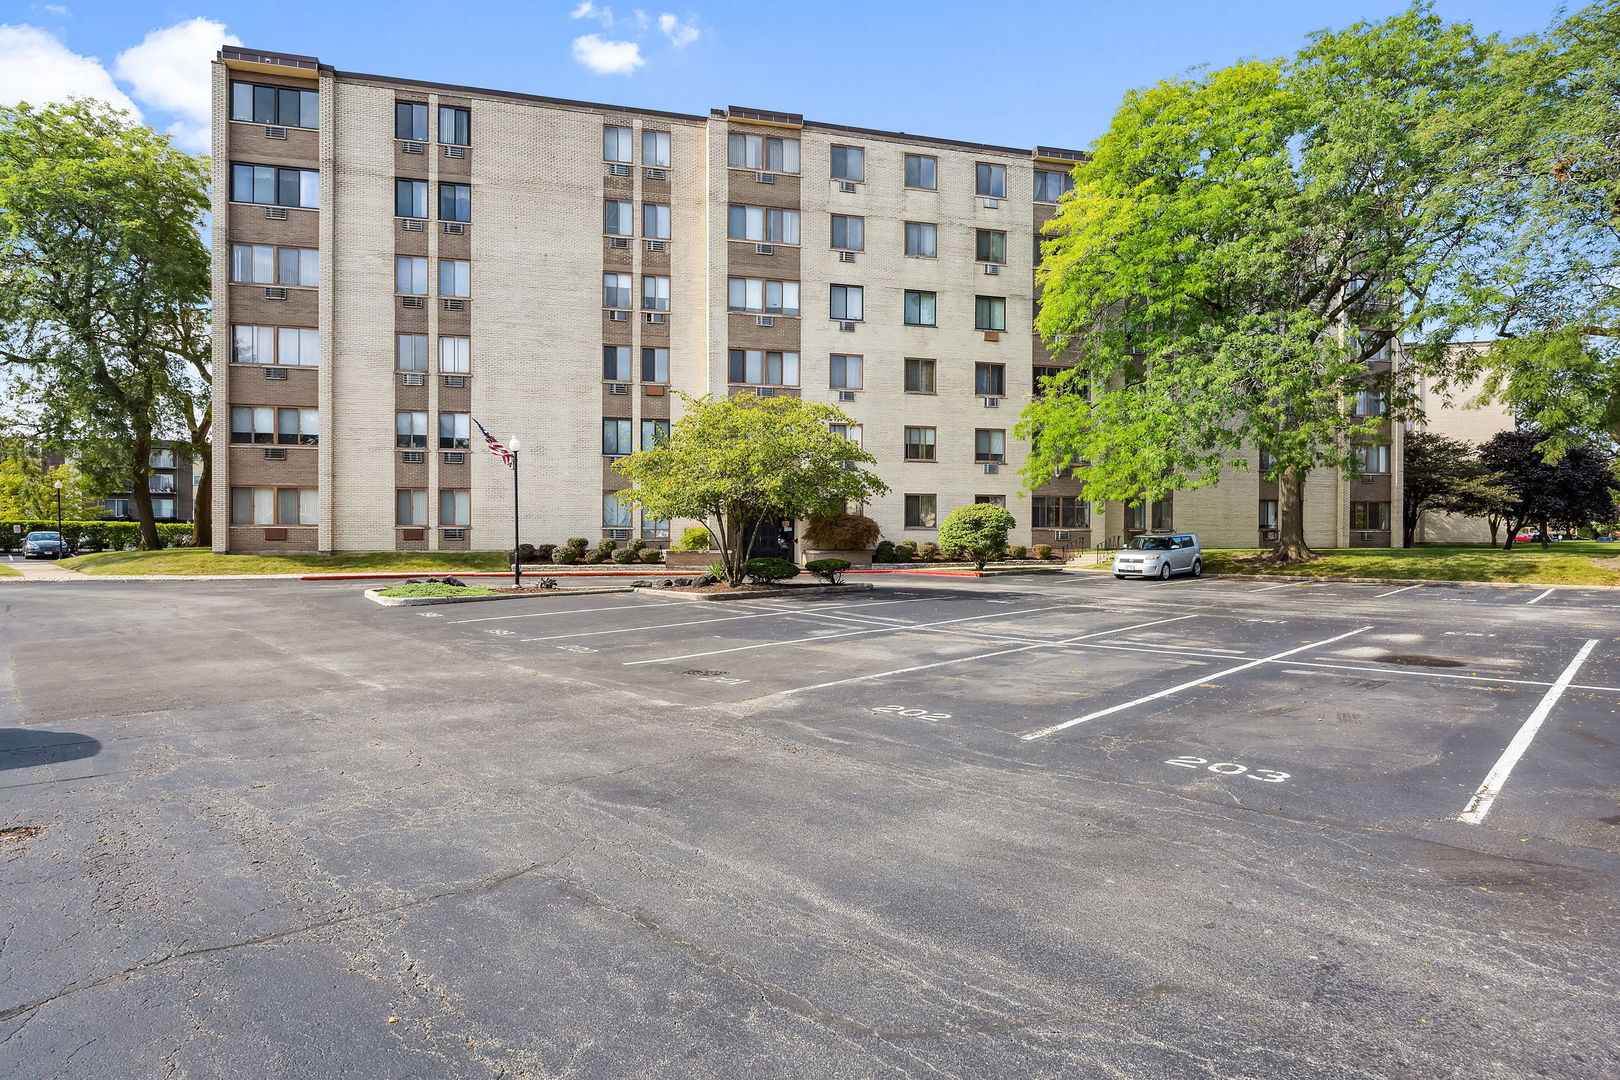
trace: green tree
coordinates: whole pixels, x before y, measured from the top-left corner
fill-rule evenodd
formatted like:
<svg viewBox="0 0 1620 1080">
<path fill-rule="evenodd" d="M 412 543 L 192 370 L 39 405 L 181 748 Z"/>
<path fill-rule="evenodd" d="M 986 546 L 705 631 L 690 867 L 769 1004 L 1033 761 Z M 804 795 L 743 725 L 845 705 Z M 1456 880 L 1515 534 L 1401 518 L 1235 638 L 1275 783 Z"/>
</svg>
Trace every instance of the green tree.
<svg viewBox="0 0 1620 1080">
<path fill-rule="evenodd" d="M 1451 511 L 1458 495 L 1483 473 L 1475 448 L 1468 443 L 1416 428 L 1405 436 L 1402 468 L 1403 546 L 1409 548 L 1425 513 Z"/>
<path fill-rule="evenodd" d="M 1456 181 L 1493 165 L 1458 114 L 1478 93 L 1492 44 L 1417 7 L 1383 22 L 1319 34 L 1290 61 L 1250 62 L 1132 92 L 1086 162 L 1075 169 L 1076 186 L 1047 230 L 1038 328 L 1054 349 L 1068 349 L 1077 363 L 1025 412 L 1019 431 L 1033 443 L 1024 479 L 1032 487 L 1067 469 L 1085 484 L 1088 499 L 1132 502 L 1218 481 L 1224 469 L 1247 469 L 1245 447 L 1259 447 L 1275 457 L 1267 476 L 1279 480 L 1279 536 L 1272 558 L 1292 562 L 1312 558 L 1303 533 L 1303 492 L 1308 475 L 1317 467 L 1353 467 L 1355 445 L 1378 441 L 1383 424 L 1410 416 L 1413 396 L 1395 374 L 1372 374 L 1367 365 L 1424 318 L 1431 286 L 1491 221 L 1486 201 Z M 1360 416 L 1348 403 L 1363 388 L 1383 393 L 1389 410 L 1383 416 Z"/>
<path fill-rule="evenodd" d="M 1439 509 L 1469 517 L 1482 518 L 1486 523 L 1493 547 L 1497 542 L 1499 531 L 1512 513 L 1515 505 L 1514 491 L 1500 477 L 1485 470 L 1482 465 L 1479 473 L 1464 480 L 1458 484 Z"/>
<path fill-rule="evenodd" d="M 1615 515 L 1615 494 L 1620 487 L 1613 460 L 1595 448 L 1584 446 L 1567 447 L 1554 461 L 1547 460 L 1544 434 L 1531 426 L 1496 434 L 1481 448 L 1481 461 L 1511 494 L 1505 548 L 1511 551 L 1519 528 L 1534 524 L 1540 533 L 1542 550 L 1547 549 L 1549 528 L 1552 524 L 1587 523 L 1612 520 Z"/>
<path fill-rule="evenodd" d="M 70 462 L 51 467 L 47 465 L 42 455 L 26 453 L 14 445 L 2 445 L 0 449 L 0 519 L 28 519 L 53 520 L 58 512 L 56 483 L 61 482 L 60 512 L 64 521 L 97 519 L 104 513 L 100 502 L 104 492 L 94 477 L 82 473 Z"/>
<path fill-rule="evenodd" d="M 78 101 L 65 105 L 0 107 L 0 363 L 12 372 L 11 392 L 27 399 L 46 426 L 50 442 L 95 456 L 110 452 L 132 496 L 143 548 L 160 547 L 148 485 L 150 454 L 164 436 L 183 436 L 202 465 L 203 492 L 210 476 L 209 318 L 210 262 L 198 232 L 207 209 L 207 160 L 175 150 L 168 139 L 98 102 Z M 198 500 L 193 543 L 208 544 L 211 499 Z"/>
<path fill-rule="evenodd" d="M 952 558 L 962 558 L 972 560 L 976 570 L 982 571 L 986 562 L 1003 556 L 1007 549 L 1009 532 L 1015 526 L 1015 520 L 1009 511 L 1000 506 L 988 503 L 963 505 L 951 511 L 939 526 L 938 543 L 941 553 Z"/>
<path fill-rule="evenodd" d="M 837 408 L 792 397 L 681 397 L 686 410 L 663 442 L 617 461 L 615 468 L 635 485 L 618 496 L 657 519 L 687 518 L 702 522 L 713 538 L 730 585 L 742 584 L 753 532 L 761 522 L 841 512 L 847 503 L 865 501 L 888 490 L 885 484 L 862 466 L 876 461 L 858 444 L 831 431 L 829 425 L 853 422 Z"/>
</svg>

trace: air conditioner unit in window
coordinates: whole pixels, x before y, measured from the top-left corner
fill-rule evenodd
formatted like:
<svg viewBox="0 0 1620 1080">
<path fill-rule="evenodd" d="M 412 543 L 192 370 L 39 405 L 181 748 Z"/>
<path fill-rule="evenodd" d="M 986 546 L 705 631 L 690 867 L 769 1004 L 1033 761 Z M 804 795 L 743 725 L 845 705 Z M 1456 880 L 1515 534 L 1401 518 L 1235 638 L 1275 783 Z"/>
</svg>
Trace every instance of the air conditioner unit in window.
<svg viewBox="0 0 1620 1080">
<path fill-rule="evenodd" d="M 401 298 L 403 307 L 408 308 L 420 309 L 425 307 L 425 298 L 417 296 L 406 296 Z"/>
<path fill-rule="evenodd" d="M 989 408 L 999 408 L 1000 397 L 987 396 L 982 399 L 984 407 Z"/>
<path fill-rule="evenodd" d="M 447 541 L 460 541 L 466 539 L 466 528 L 454 527 L 442 529 L 442 538 Z"/>
<path fill-rule="evenodd" d="M 1069 531 L 1059 530 L 1053 534 L 1055 540 L 1064 541 L 1069 540 Z"/>
<path fill-rule="evenodd" d="M 467 232 L 465 223 L 455 222 L 443 222 L 443 232 L 448 235 L 463 235 Z"/>
<path fill-rule="evenodd" d="M 756 325 L 768 327 L 774 325 L 776 317 L 768 315 L 756 315 Z"/>
<path fill-rule="evenodd" d="M 284 207 L 266 207 L 265 212 L 265 219 L 288 221 L 288 210 Z"/>
<path fill-rule="evenodd" d="M 1364 476 L 1360 478 L 1359 482 L 1363 484 L 1372 484 L 1375 482 L 1375 478 L 1371 476 Z"/>
<path fill-rule="evenodd" d="M 993 276 L 999 274 L 1000 270 L 1000 266 L 997 264 L 985 264 L 983 268 L 984 274 Z"/>
<path fill-rule="evenodd" d="M 648 180 L 659 181 L 667 181 L 668 177 L 666 170 L 662 168 L 646 168 L 644 171 L 644 178 Z"/>
<path fill-rule="evenodd" d="M 609 321 L 628 321 L 629 317 L 629 312 L 621 310 L 609 310 L 608 315 Z"/>
<path fill-rule="evenodd" d="M 858 190 L 856 183 L 849 181 L 840 181 L 838 185 L 838 190 L 842 193 L 854 193 Z"/>
<path fill-rule="evenodd" d="M 662 312 L 646 312 L 646 321 L 651 324 L 664 324 L 667 320 L 667 315 Z"/>
<path fill-rule="evenodd" d="M 630 244 L 629 238 L 619 236 L 609 237 L 608 246 L 613 249 L 625 249 L 629 248 Z"/>
<path fill-rule="evenodd" d="M 285 301 L 287 298 L 287 292 L 285 288 L 275 287 L 266 287 L 264 290 L 264 300 Z"/>
<path fill-rule="evenodd" d="M 998 342 L 1000 337 L 1000 332 L 996 331 L 984 331 L 983 337 L 986 342 Z"/>
<path fill-rule="evenodd" d="M 464 464 L 466 460 L 466 456 L 465 452 L 457 451 L 443 452 L 442 459 L 444 464 Z"/>
<path fill-rule="evenodd" d="M 769 184 L 774 183 L 776 178 L 775 173 L 765 172 L 760 172 L 756 174 L 756 180 L 758 183 Z"/>
<path fill-rule="evenodd" d="M 287 459 L 287 450 L 284 448 L 266 448 L 263 452 L 263 456 L 264 460 L 283 461 Z"/>
<path fill-rule="evenodd" d="M 649 252 L 667 252 L 669 249 L 668 242 L 664 240 L 645 240 L 645 250 Z"/>
<path fill-rule="evenodd" d="M 401 227 L 403 231 L 413 231 L 422 232 L 425 228 L 425 222 L 417 219 L 401 219 Z"/>
<path fill-rule="evenodd" d="M 625 383 L 609 383 L 607 392 L 611 395 L 627 395 L 629 392 L 629 385 Z"/>
<path fill-rule="evenodd" d="M 984 208 L 991 208 L 989 209 L 999 208 L 1001 202 L 997 199 L 991 198 L 982 199 Z"/>
<path fill-rule="evenodd" d="M 1261 540 L 1267 542 L 1273 542 L 1277 539 L 1278 531 L 1273 528 L 1261 529 Z"/>
<path fill-rule="evenodd" d="M 755 387 L 755 392 L 758 397 L 764 398 L 768 398 L 777 396 L 777 390 L 773 387 L 762 387 Z"/>
<path fill-rule="evenodd" d="M 756 255 L 771 256 L 775 254 L 775 248 L 773 244 L 763 243 L 756 243 Z"/>
<path fill-rule="evenodd" d="M 618 540 L 627 540 L 630 538 L 631 530 L 627 528 L 604 528 L 604 538 Z"/>
<path fill-rule="evenodd" d="M 856 325 L 854 321 L 840 321 L 837 328 L 842 332 L 854 332 Z"/>
<path fill-rule="evenodd" d="M 845 250 L 838 253 L 840 262 L 849 263 L 854 263 L 856 260 L 856 252 Z"/>
<path fill-rule="evenodd" d="M 465 158 L 466 154 L 466 148 L 458 145 L 447 145 L 443 147 L 443 153 L 446 158 L 459 159 Z"/>
<path fill-rule="evenodd" d="M 999 473 L 999 463 L 985 463 L 983 466 L 983 472 L 989 475 L 993 475 Z"/>
<path fill-rule="evenodd" d="M 612 176 L 627 177 L 630 175 L 630 166 L 626 164 L 609 164 L 608 169 L 608 175 Z"/>
<path fill-rule="evenodd" d="M 855 392 L 851 390 L 840 390 L 838 393 L 838 402 L 853 402 L 857 400 L 857 396 Z"/>
<path fill-rule="evenodd" d="M 284 140 L 289 136 L 286 127 L 280 126 L 266 126 L 264 129 L 264 136 L 268 138 Z"/>
<path fill-rule="evenodd" d="M 443 299 L 443 309 L 447 311 L 461 311 L 466 309 L 466 301 L 461 299 Z"/>
<path fill-rule="evenodd" d="M 401 378 L 404 386 L 425 386 L 425 376 L 421 373 L 404 373 Z"/>
<path fill-rule="evenodd" d="M 447 374 L 442 376 L 443 386 L 451 388 L 460 388 L 466 386 L 466 376 L 458 374 Z"/>
<path fill-rule="evenodd" d="M 608 454 L 603 456 L 605 463 L 610 466 L 624 459 L 627 455 Z"/>
<path fill-rule="evenodd" d="M 404 451 L 401 456 L 402 463 L 407 464 L 421 464 L 425 463 L 425 452 L 421 451 Z"/>
<path fill-rule="evenodd" d="M 424 153 L 425 147 L 421 142 L 406 141 L 401 143 L 400 148 L 403 153 L 420 155 Z"/>
<path fill-rule="evenodd" d="M 268 367 L 264 369 L 264 377 L 269 380 L 286 380 L 288 377 L 287 369 L 275 367 Z"/>
</svg>

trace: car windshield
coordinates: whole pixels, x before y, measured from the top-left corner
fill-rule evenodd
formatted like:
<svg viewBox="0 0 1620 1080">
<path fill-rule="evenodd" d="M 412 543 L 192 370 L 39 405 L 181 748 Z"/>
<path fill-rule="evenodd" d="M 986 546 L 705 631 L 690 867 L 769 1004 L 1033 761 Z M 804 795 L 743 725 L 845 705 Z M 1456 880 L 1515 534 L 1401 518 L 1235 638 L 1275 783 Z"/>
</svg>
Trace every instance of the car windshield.
<svg viewBox="0 0 1620 1080">
<path fill-rule="evenodd" d="M 28 534 L 27 539 L 35 541 L 46 540 L 60 540 L 60 535 L 55 532 L 35 532 Z"/>
<path fill-rule="evenodd" d="M 1166 537 L 1154 537 L 1141 536 L 1131 539 L 1126 545 L 1126 550 L 1171 550 L 1171 540 Z"/>
</svg>

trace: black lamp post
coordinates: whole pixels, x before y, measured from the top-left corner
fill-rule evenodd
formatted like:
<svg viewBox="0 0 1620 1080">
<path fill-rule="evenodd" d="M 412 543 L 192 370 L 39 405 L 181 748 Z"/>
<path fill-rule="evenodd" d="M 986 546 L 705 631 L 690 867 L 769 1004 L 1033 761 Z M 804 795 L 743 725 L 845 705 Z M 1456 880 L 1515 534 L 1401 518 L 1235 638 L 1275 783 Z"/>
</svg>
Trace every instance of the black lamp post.
<svg viewBox="0 0 1620 1080">
<path fill-rule="evenodd" d="M 518 469 L 519 453 L 521 449 L 521 440 L 514 437 L 510 442 L 508 447 L 512 456 L 513 493 L 514 497 L 514 541 L 512 551 L 512 561 L 514 573 L 514 587 L 521 588 L 522 575 L 521 571 L 519 505 Z"/>
<path fill-rule="evenodd" d="M 59 479 L 54 482 L 56 502 L 56 515 L 58 527 L 57 531 L 60 538 L 62 527 L 62 515 L 61 502 L 63 482 Z"/>
</svg>

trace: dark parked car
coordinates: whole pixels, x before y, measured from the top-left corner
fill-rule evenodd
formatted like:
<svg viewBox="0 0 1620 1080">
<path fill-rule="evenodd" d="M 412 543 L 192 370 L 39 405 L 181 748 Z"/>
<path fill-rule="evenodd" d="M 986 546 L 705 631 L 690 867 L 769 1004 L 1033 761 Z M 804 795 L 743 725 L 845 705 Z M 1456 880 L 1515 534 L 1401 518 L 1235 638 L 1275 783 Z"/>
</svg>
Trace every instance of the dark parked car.
<svg viewBox="0 0 1620 1080">
<path fill-rule="evenodd" d="M 24 558 L 61 558 L 68 554 L 67 548 L 59 533 L 52 531 L 36 531 L 26 535 L 23 547 Z"/>
</svg>

